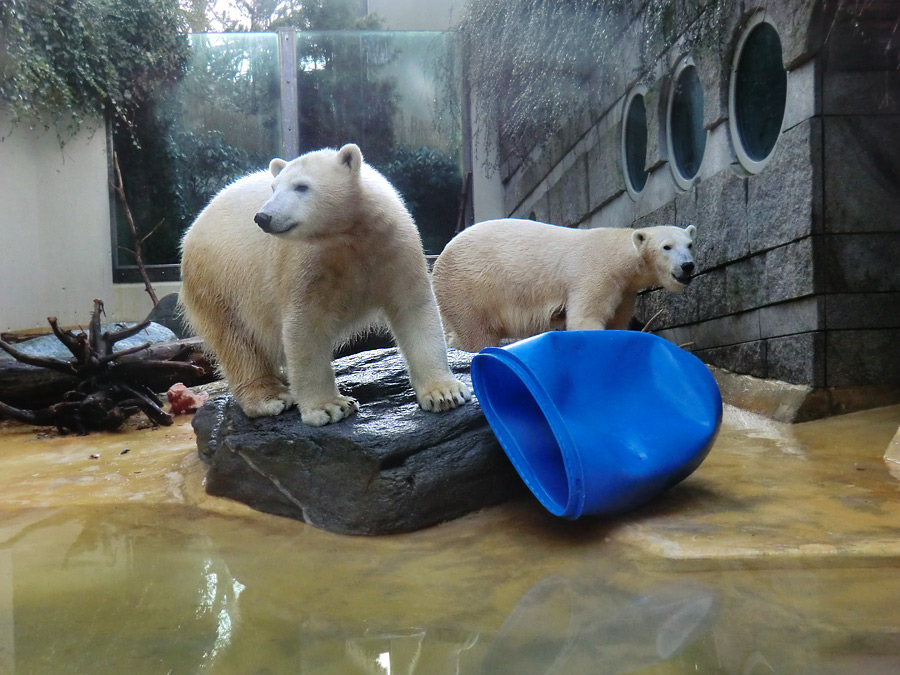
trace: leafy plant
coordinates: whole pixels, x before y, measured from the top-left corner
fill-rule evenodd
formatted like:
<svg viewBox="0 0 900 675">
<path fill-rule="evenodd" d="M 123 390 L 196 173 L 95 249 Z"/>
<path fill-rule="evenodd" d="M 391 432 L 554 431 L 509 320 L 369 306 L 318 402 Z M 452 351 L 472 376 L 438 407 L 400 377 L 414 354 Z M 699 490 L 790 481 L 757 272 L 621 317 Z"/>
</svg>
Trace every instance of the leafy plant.
<svg viewBox="0 0 900 675">
<path fill-rule="evenodd" d="M 182 15 L 175 0 L 6 0 L 0 4 L 0 99 L 11 113 L 14 124 L 23 123 L 55 130 L 62 144 L 86 125 L 97 125 L 107 114 L 117 128 L 130 129 L 134 127 L 136 113 L 157 90 L 160 83 L 174 81 L 183 71 L 188 49 Z"/>
<path fill-rule="evenodd" d="M 224 32 L 260 32 L 273 31 L 286 26 L 308 31 L 323 30 L 374 30 L 381 27 L 381 20 L 375 15 L 359 16 L 360 0 L 232 0 L 228 4 L 216 3 L 216 7 L 208 10 L 207 14 L 211 18 L 210 25 L 214 23 Z"/>
<path fill-rule="evenodd" d="M 439 255 L 444 246 L 455 233 L 462 179 L 458 162 L 454 158 L 431 148 L 423 147 L 416 150 L 397 148 L 390 162 L 379 168 L 403 196 L 407 206 L 421 232 L 426 253 Z"/>
</svg>

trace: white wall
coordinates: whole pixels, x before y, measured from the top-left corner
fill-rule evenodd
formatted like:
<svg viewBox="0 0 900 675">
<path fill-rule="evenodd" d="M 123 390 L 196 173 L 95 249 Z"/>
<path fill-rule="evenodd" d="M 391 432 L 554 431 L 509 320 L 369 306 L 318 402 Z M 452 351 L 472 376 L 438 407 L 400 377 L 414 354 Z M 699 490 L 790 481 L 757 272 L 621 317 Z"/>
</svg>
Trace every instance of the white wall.
<svg viewBox="0 0 900 675">
<path fill-rule="evenodd" d="M 82 132 L 61 149 L 54 131 L 30 130 L 21 124 L 12 129 L 5 111 L 0 110 L 0 136 L 6 136 L 0 144 L 0 331 L 46 327 L 48 315 L 56 315 L 62 325 L 87 325 L 95 298 L 102 298 L 112 310 L 111 242 L 108 192 L 106 139 L 102 127 L 94 133 Z"/>
</svg>

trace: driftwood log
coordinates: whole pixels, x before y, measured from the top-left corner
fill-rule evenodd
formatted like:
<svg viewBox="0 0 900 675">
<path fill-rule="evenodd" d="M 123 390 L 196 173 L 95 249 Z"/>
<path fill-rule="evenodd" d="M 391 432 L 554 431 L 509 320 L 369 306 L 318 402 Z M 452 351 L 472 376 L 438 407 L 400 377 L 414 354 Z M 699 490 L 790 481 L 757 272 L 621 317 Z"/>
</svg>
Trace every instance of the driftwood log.
<svg viewBox="0 0 900 675">
<path fill-rule="evenodd" d="M 0 340 L 0 347 L 16 360 L 16 367 L 0 370 L 0 416 L 31 424 L 55 426 L 62 432 L 86 433 L 93 430 L 115 430 L 131 415 L 141 411 L 155 424 L 170 425 L 173 417 L 162 409 L 162 403 L 156 393 L 179 381 L 194 385 L 212 379 L 212 370 L 201 356 L 199 339 L 150 346 L 149 342 L 132 348 L 114 351 L 114 344 L 138 333 L 149 325 L 148 320 L 119 331 L 103 331 L 101 327 L 102 301 L 96 299 L 88 331 L 76 333 L 60 328 L 55 317 L 47 317 L 53 333 L 73 355 L 68 362 L 52 358 L 31 356 Z"/>
</svg>

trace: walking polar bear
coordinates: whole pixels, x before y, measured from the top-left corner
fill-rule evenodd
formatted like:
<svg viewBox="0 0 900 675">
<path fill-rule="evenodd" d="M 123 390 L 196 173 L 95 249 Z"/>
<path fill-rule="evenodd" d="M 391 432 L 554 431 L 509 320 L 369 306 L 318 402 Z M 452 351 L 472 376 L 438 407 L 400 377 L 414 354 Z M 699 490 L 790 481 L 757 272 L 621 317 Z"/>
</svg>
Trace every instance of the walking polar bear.
<svg viewBox="0 0 900 675">
<path fill-rule="evenodd" d="M 249 417 L 274 416 L 296 403 L 304 423 L 317 426 L 341 420 L 359 410 L 357 401 L 338 392 L 331 362 L 334 348 L 354 335 L 378 325 L 388 325 L 409 368 L 410 380 L 421 408 L 437 412 L 454 408 L 471 399 L 471 390 L 449 372 L 446 345 L 418 230 L 397 192 L 383 176 L 364 162 L 358 146 L 350 145 L 311 152 L 290 162 L 273 158 L 268 169 L 241 178 L 214 197 L 185 234 L 182 244 L 182 289 L 180 299 L 189 322 L 215 356 L 239 406 Z"/>
<path fill-rule="evenodd" d="M 637 292 L 657 284 L 678 294 L 690 282 L 695 266 L 691 250 L 696 227 L 656 226 L 632 230 L 621 228 L 571 229 L 528 220 L 502 219 L 482 222 L 466 229 L 449 242 L 433 267 L 433 285 L 451 346 L 472 352 L 500 344 L 503 339 L 519 339 L 550 330 L 580 330 L 625 329 L 633 315 Z"/>
</svg>

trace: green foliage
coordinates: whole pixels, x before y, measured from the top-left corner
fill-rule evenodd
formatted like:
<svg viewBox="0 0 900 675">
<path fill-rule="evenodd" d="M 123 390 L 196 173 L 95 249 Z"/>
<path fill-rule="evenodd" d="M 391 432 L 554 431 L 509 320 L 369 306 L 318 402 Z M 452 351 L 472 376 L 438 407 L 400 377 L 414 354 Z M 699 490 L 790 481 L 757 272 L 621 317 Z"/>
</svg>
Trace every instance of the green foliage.
<svg viewBox="0 0 900 675">
<path fill-rule="evenodd" d="M 402 195 L 422 235 L 425 252 L 431 254 L 439 254 L 455 232 L 462 181 L 458 162 L 452 157 L 431 148 L 423 147 L 415 151 L 399 148 L 394 152 L 392 160 L 382 167 L 381 171 Z"/>
<path fill-rule="evenodd" d="M 6 0 L 0 4 L 0 35 L 3 41 L 0 56 L 0 99 L 11 111 L 14 122 L 55 128 L 62 142 L 75 133 L 89 120 L 97 120 L 99 113 L 106 113 L 118 127 L 132 128 L 136 112 L 157 89 L 160 83 L 172 81 L 182 73 L 188 50 L 187 39 L 181 32 L 183 24 L 176 0 Z"/>
<path fill-rule="evenodd" d="M 224 32 L 259 32 L 274 31 L 280 28 L 291 27 L 307 31 L 332 30 L 375 30 L 381 28 L 382 21 L 375 15 L 358 16 L 362 6 L 359 0 L 232 0 L 228 7 L 218 12 L 213 11 L 214 18 Z"/>
<path fill-rule="evenodd" d="M 54 127 L 62 143 L 87 124 L 109 119 L 129 207 L 142 236 L 144 259 L 150 265 L 178 262 L 181 234 L 212 196 L 235 178 L 263 167 L 280 151 L 280 96 L 277 37 L 271 34 L 187 35 L 187 29 L 217 25 L 207 0 L 0 0 L 0 101 L 9 108 L 16 122 Z M 454 230 L 461 179 L 457 160 L 432 149 L 398 150 L 394 127 L 399 103 L 396 74 L 390 74 L 397 47 L 385 33 L 314 33 L 318 31 L 380 28 L 378 17 L 358 17 L 359 0 L 272 1 L 242 0 L 233 4 L 246 13 L 227 27 L 239 32 L 293 26 L 304 30 L 298 34 L 301 151 L 356 142 L 362 146 L 367 160 L 388 174 L 405 197 L 431 251 L 438 252 Z M 130 234 L 119 217 L 117 254 L 119 265 L 132 265 Z"/>
<path fill-rule="evenodd" d="M 348 142 L 357 143 L 363 149 L 367 163 L 378 165 L 389 160 L 395 144 L 393 123 L 397 110 L 398 98 L 394 79 L 382 74 L 379 66 L 388 64 L 394 55 L 388 34 L 365 33 L 352 40 L 347 32 L 323 34 L 319 33 L 306 39 L 304 34 L 298 34 L 298 80 L 301 153 L 325 147 L 338 147 Z"/>
</svg>

